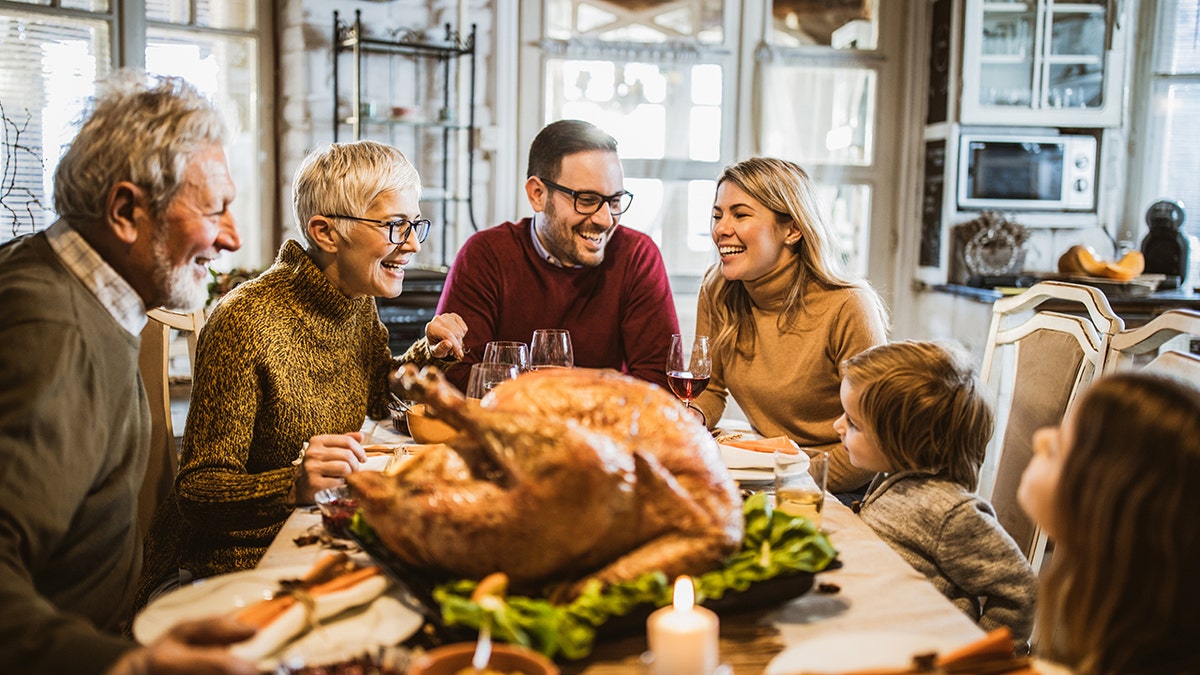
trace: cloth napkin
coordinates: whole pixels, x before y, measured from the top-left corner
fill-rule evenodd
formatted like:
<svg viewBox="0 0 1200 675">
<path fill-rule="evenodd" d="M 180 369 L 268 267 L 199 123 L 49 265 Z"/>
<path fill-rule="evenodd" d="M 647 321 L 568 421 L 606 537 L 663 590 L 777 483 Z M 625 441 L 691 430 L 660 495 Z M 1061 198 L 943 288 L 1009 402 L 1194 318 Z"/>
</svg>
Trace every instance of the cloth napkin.
<svg viewBox="0 0 1200 675">
<path fill-rule="evenodd" d="M 347 609 L 372 602 L 389 587 L 390 582 L 377 567 L 353 568 L 346 572 L 348 559 L 344 554 L 330 554 L 318 561 L 302 581 L 304 590 L 298 595 L 283 594 L 251 604 L 236 613 L 235 619 L 259 629 L 253 637 L 230 648 L 230 652 L 241 658 L 258 662 L 319 622 L 339 614 Z"/>
<path fill-rule="evenodd" d="M 724 442 L 721 444 L 741 449 L 767 453 L 772 453 L 777 450 L 782 451 L 787 454 L 800 454 L 799 446 L 792 440 L 784 436 L 777 436 L 777 437 L 747 440 L 732 440 Z"/>
</svg>

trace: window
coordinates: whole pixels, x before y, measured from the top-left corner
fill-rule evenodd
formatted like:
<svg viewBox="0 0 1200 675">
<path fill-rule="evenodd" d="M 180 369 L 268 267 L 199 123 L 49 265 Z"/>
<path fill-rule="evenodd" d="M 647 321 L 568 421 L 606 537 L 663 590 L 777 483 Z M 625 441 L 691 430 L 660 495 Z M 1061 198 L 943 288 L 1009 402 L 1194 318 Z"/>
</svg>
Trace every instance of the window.
<svg viewBox="0 0 1200 675">
<path fill-rule="evenodd" d="M 1182 201 L 1187 212 L 1183 227 L 1192 237 L 1200 237 L 1200 184 L 1195 180 L 1200 171 L 1200 39 L 1200 0 L 1159 0 L 1155 20 L 1156 37 L 1150 63 L 1144 72 L 1148 72 L 1145 110 L 1142 114 L 1140 153 L 1133 158 L 1130 175 L 1142 179 L 1138 197 L 1127 206 L 1126 217 L 1134 234 L 1145 234 L 1145 213 L 1150 204 L 1164 198 Z"/>
<path fill-rule="evenodd" d="M 94 91 L 94 83 L 118 65 L 143 66 L 151 73 L 183 76 L 224 109 L 233 135 L 227 154 L 239 194 L 233 206 L 242 236 L 243 249 L 222 259 L 222 265 L 256 267 L 274 242 L 258 225 L 275 221 L 268 215 L 273 207 L 265 181 L 272 173 L 262 167 L 268 148 L 259 147 L 265 135 L 259 108 L 260 41 L 257 31 L 257 0 L 131 0 L 110 6 L 107 0 L 51 0 L 25 4 L 0 0 L 0 100 L 5 118 L 0 164 L 4 167 L 1 241 L 49 226 L 54 220 L 52 189 L 53 172 L 66 143 L 73 137 L 82 109 Z M 115 64 L 114 52 L 137 54 L 138 63 Z M 134 29 L 121 29 L 132 24 L 145 27 L 144 37 L 134 37 Z M 122 21 L 121 11 L 146 21 Z"/>
<path fill-rule="evenodd" d="M 621 223 L 649 233 L 661 247 L 667 267 L 678 290 L 697 288 L 703 271 L 716 260 L 709 232 L 715 181 L 725 166 L 758 153 L 797 161 L 819 182 L 829 217 L 837 229 L 850 271 L 890 282 L 893 262 L 886 231 L 872 232 L 872 222 L 888 222 L 898 185 L 889 164 L 897 150 L 880 147 L 879 138 L 896 139 L 900 134 L 880 135 L 880 119 L 900 122 L 899 45 L 904 15 L 894 4 L 884 12 L 877 0 L 817 4 L 792 0 L 622 0 L 543 0 L 541 17 L 526 16 L 525 41 L 536 44 L 541 61 L 541 89 L 522 91 L 522 98 L 539 106 L 520 114 L 539 118 L 537 124 L 522 127 L 532 133 L 550 121 L 569 117 L 590 120 L 618 139 L 628 189 L 637 197 Z M 520 148 L 528 148 L 531 136 L 520 139 Z M 886 24 L 892 40 L 880 34 Z"/>
</svg>

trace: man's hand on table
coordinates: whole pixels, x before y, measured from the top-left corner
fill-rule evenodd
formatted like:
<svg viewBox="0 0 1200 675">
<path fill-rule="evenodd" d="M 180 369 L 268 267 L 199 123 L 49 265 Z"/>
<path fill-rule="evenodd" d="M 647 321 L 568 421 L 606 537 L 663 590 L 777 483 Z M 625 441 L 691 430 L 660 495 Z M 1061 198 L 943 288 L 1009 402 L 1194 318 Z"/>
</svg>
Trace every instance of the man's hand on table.
<svg viewBox="0 0 1200 675">
<path fill-rule="evenodd" d="M 151 645 L 128 651 L 107 671 L 106 675 L 147 675 L 151 674 L 182 675 L 256 675 L 258 671 L 254 664 L 235 657 L 225 648 L 229 645 L 247 639 L 255 633 L 255 629 L 226 616 L 212 619 L 179 623 Z"/>
<path fill-rule="evenodd" d="M 431 354 L 436 358 L 446 358 L 452 356 L 457 359 L 462 359 L 464 355 L 463 338 L 468 330 L 464 320 L 458 314 L 452 313 L 436 315 L 425 327 L 425 335 Z"/>
<path fill-rule="evenodd" d="M 362 432 L 356 431 L 345 434 L 331 434 L 315 436 L 311 438 L 305 451 L 290 496 L 293 502 L 299 504 L 311 504 L 316 493 L 323 489 L 339 486 L 345 482 L 345 478 L 360 468 L 361 464 L 367 461 L 366 453 L 361 444 L 363 437 Z"/>
</svg>

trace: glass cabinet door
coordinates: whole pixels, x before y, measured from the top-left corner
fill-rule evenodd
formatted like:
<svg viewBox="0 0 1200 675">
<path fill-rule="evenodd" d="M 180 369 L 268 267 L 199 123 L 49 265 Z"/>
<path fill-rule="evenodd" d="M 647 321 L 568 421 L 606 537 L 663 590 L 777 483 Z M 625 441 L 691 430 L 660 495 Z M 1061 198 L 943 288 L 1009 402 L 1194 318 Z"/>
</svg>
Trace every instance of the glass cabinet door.
<svg viewBox="0 0 1200 675">
<path fill-rule="evenodd" d="M 1032 0 L 1021 2 L 968 1 L 964 25 L 962 122 L 968 124 L 1010 124 L 1044 126 L 1119 125 L 1124 32 L 1120 27 L 1128 21 L 1115 22 L 1109 14 L 1107 0 Z"/>
<path fill-rule="evenodd" d="M 1048 6 L 1047 21 L 1049 36 L 1046 63 L 1046 83 L 1043 100 L 1043 107 L 1093 109 L 1102 107 L 1104 103 L 1104 63 L 1106 32 L 1105 0 L 1096 0 L 1092 2 L 1054 2 Z"/>
<path fill-rule="evenodd" d="M 1036 6 L 1032 3 L 985 3 L 982 16 L 982 31 L 979 40 L 980 55 L 979 66 L 981 84 L 978 99 L 980 106 L 1029 107 L 1033 104 L 1033 95 L 1037 88 L 1035 63 L 1037 15 Z"/>
</svg>

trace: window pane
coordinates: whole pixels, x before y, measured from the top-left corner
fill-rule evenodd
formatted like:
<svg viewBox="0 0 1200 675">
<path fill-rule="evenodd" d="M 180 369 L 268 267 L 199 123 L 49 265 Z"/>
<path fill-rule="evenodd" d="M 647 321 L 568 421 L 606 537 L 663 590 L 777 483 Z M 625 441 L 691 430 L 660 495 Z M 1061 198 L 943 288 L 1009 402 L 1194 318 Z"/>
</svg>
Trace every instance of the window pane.
<svg viewBox="0 0 1200 675">
<path fill-rule="evenodd" d="M 702 89 L 698 83 L 703 78 L 705 87 L 715 86 L 720 89 L 720 67 L 709 64 L 703 66 L 687 63 L 654 64 L 650 63 L 552 59 L 547 62 L 546 122 L 567 118 L 583 119 L 592 122 L 614 136 L 619 141 L 622 157 L 630 159 L 715 159 L 720 146 L 720 108 L 714 105 L 702 106 L 693 104 L 693 88 Z M 679 124 L 677 120 L 690 120 L 692 124 Z"/>
<path fill-rule="evenodd" d="M 1155 109 L 1161 111 L 1162 118 L 1161 146 L 1155 151 L 1150 151 L 1149 156 L 1158 158 L 1157 174 L 1161 191 L 1149 197 L 1181 200 L 1187 210 L 1184 228 L 1190 234 L 1200 236 L 1200 183 L 1195 179 L 1200 173 L 1200 84 L 1179 84 L 1161 83 L 1155 94 Z"/>
<path fill-rule="evenodd" d="M 111 62 L 111 40 L 107 22 L 62 17 L 43 17 L 15 12 L 4 12 L 0 19 L 6 30 L 0 31 L 0 91 L 7 142 L 0 145 L 0 166 L 4 166 L 3 207 L 0 211 L 0 241 L 6 241 L 14 236 L 43 229 L 53 221 L 52 179 L 59 157 L 76 130 L 74 126 L 89 97 L 93 94 L 95 80 L 108 74 Z"/>
<path fill-rule="evenodd" d="M 89 11 L 94 11 L 105 12 L 109 11 L 109 4 L 107 0 L 63 0 L 60 4 L 63 8 L 74 9 L 79 9 Z"/>
<path fill-rule="evenodd" d="M 146 12 L 148 20 L 164 22 L 180 25 L 193 25 L 203 27 L 250 30 L 255 26 L 254 14 L 256 5 L 255 0 L 194 0 L 195 18 L 191 16 L 193 0 L 146 0 Z"/>
<path fill-rule="evenodd" d="M 672 276 L 701 276 L 707 265 L 716 260 L 712 256 L 713 247 L 709 233 L 709 223 L 715 189 L 715 180 L 700 180 L 690 181 L 627 177 L 624 186 L 636 195 L 631 209 L 621 216 L 621 224 L 649 234 L 662 251 L 668 274 Z"/>
<path fill-rule="evenodd" d="M 870 165 L 873 160 L 873 123 L 876 105 L 877 73 L 869 69 L 772 64 L 764 67 L 763 99 L 760 104 L 763 118 L 760 146 L 764 153 L 797 159 L 805 164 L 833 164 Z"/>
<path fill-rule="evenodd" d="M 867 258 L 869 246 L 871 187 L 864 185 L 838 185 L 828 186 L 818 184 L 818 192 L 822 204 L 828 208 L 827 217 L 837 237 L 838 243 L 843 255 L 845 270 L 852 276 L 865 277 L 867 273 Z"/>
<path fill-rule="evenodd" d="M 188 0 L 146 0 L 146 11 L 147 19 L 153 21 L 160 21 L 185 25 L 190 24 L 190 9 Z"/>
<path fill-rule="evenodd" d="M 259 224 L 260 202 L 266 189 L 257 162 L 259 133 L 257 112 L 259 85 L 257 78 L 256 48 L 253 39 L 153 28 L 147 30 L 146 65 L 149 72 L 184 77 L 213 99 L 225 112 L 233 134 L 233 142 L 226 149 L 232 175 L 237 186 L 237 196 L 232 206 L 242 239 L 242 250 L 221 258 L 225 266 L 257 266 L 264 241 L 265 228 Z"/>
<path fill-rule="evenodd" d="M 1157 57 L 1155 70 L 1162 73 L 1179 74 L 1191 74 L 1200 73 L 1200 40 L 1196 39 L 1200 32 L 1200 0 L 1160 0 L 1159 9 L 1165 30 L 1161 31 L 1160 42 L 1156 45 Z"/>
<path fill-rule="evenodd" d="M 772 43 L 782 46 L 818 46 L 842 49 L 875 50 L 878 38 L 878 17 L 877 0 L 854 0 L 839 2 L 812 2 L 808 0 L 774 0 L 772 4 Z"/>
<path fill-rule="evenodd" d="M 684 3 L 661 0 L 547 0 L 545 5 L 546 13 L 546 37 L 563 40 L 583 37 L 607 41 L 658 43 L 670 41 L 695 41 L 706 44 L 722 43 L 723 39 L 723 22 L 724 0 L 700 0 Z"/>
</svg>

